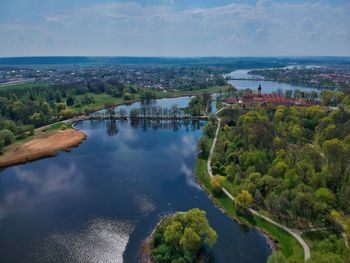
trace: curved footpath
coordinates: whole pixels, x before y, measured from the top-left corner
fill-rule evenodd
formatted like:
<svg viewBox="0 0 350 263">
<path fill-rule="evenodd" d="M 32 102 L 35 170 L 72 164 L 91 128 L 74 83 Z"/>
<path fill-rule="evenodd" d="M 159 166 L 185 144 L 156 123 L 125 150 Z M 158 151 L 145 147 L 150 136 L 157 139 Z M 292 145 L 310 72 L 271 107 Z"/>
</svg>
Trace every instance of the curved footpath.
<svg viewBox="0 0 350 263">
<path fill-rule="evenodd" d="M 287 232 L 295 238 L 299 243 L 302 247 L 304 251 L 304 259 L 305 261 L 309 259 L 310 257 L 310 249 L 308 245 L 305 241 L 301 236 L 303 232 L 298 230 L 292 229 L 280 224 L 269 218 L 261 214 L 257 211 L 253 209 L 249 209 L 250 212 L 255 215 L 281 228 Z M 207 170 L 210 177 L 214 177 L 213 172 L 212 174 L 211 164 L 212 156 L 213 156 L 217 140 L 221 125 L 221 120 L 217 115 L 220 111 L 221 111 L 226 108 L 224 107 L 223 107 L 215 113 L 218 121 L 218 125 L 216 130 L 214 139 L 212 145 L 207 163 Z M 235 199 L 229 192 L 228 190 L 223 187 L 222 186 L 222 190 L 227 197 L 234 201 Z"/>
</svg>

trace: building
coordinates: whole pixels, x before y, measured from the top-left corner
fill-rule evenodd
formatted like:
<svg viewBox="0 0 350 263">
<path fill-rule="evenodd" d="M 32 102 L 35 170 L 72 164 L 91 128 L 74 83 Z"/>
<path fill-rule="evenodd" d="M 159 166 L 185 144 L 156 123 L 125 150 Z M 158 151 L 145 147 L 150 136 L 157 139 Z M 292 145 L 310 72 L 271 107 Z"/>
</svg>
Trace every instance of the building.
<svg viewBox="0 0 350 263">
<path fill-rule="evenodd" d="M 267 94 L 262 93 L 262 88 L 260 84 L 257 93 L 248 93 L 243 95 L 241 99 L 235 98 L 230 98 L 225 101 L 228 104 L 234 105 L 238 105 L 244 108 L 266 107 L 267 108 L 271 107 L 284 106 L 310 106 L 316 103 L 313 101 L 308 101 L 302 98 L 286 98 L 285 96 L 275 93 L 265 93 Z"/>
</svg>

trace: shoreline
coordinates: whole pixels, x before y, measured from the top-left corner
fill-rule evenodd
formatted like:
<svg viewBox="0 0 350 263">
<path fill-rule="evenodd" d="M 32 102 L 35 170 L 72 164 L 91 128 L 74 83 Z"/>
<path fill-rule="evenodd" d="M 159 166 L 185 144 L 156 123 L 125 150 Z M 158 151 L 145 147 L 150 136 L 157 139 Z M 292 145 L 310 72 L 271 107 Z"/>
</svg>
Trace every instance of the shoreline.
<svg viewBox="0 0 350 263">
<path fill-rule="evenodd" d="M 79 146 L 87 137 L 87 135 L 79 130 L 72 128 L 62 130 L 58 130 L 44 134 L 38 134 L 28 141 L 15 143 L 8 148 L 0 157 L 0 168 L 4 168 L 16 165 L 30 162 L 48 157 L 52 157 L 57 155 L 61 151 L 68 151 L 73 148 Z"/>
<path fill-rule="evenodd" d="M 9 146 L 0 156 L 0 169 L 16 165 L 30 162 L 48 157 L 52 157 L 57 155 L 61 151 L 68 151 L 72 148 L 77 147 L 87 138 L 86 134 L 85 134 L 75 127 L 75 124 L 81 121 L 79 118 L 85 115 L 77 115 L 72 118 L 55 122 L 54 123 L 37 128 L 36 131 L 40 132 L 44 130 L 46 127 L 50 127 L 56 124 L 63 123 L 71 123 L 72 127 L 71 130 L 75 131 L 81 135 L 71 141 L 60 143 L 60 138 L 57 140 L 52 140 L 51 144 L 46 146 L 47 148 L 36 149 L 35 151 L 31 152 L 21 152 L 23 149 L 20 147 L 25 147 L 26 144 L 42 138 L 42 135 L 34 135 L 31 139 L 26 142 L 16 142 Z M 201 91 L 203 90 L 198 90 L 189 93 L 167 94 L 163 97 L 154 99 L 156 100 L 174 98 L 185 97 L 189 97 L 207 93 L 211 94 L 219 92 L 219 90 L 209 90 Z M 134 99 L 127 101 L 112 103 L 113 107 L 117 107 L 123 105 L 127 105 L 142 101 L 139 99 Z M 93 109 L 88 110 L 89 114 L 97 112 L 105 108 L 103 104 Z M 49 133 L 47 137 L 52 136 L 60 131 L 60 130 Z M 228 89 L 228 86 L 223 86 L 219 88 L 223 90 Z"/>
<path fill-rule="evenodd" d="M 233 85 L 230 84 L 223 86 L 218 86 L 217 90 L 206 90 L 196 90 L 186 93 L 180 93 L 176 94 L 176 93 L 171 94 L 163 93 L 161 93 L 166 95 L 163 97 L 158 97 L 151 100 L 156 100 L 167 99 L 183 97 L 189 97 L 198 95 L 202 95 L 206 93 L 212 94 L 217 93 L 222 89 L 223 92 L 231 86 Z M 111 103 L 112 107 L 117 107 L 123 105 L 128 105 L 134 103 L 143 101 L 140 99 L 133 99 L 127 101 Z M 94 113 L 103 109 L 105 109 L 105 105 L 101 105 L 91 109 L 86 110 L 90 113 Z M 76 115 L 79 116 L 81 115 Z"/>
<path fill-rule="evenodd" d="M 272 249 L 272 253 L 277 251 L 278 250 L 278 246 L 276 241 L 269 232 L 259 227 L 251 225 L 245 222 L 244 222 L 237 217 L 232 215 L 223 207 L 222 207 L 216 199 L 207 188 L 200 178 L 198 177 L 197 170 L 198 158 L 196 158 L 196 167 L 195 174 L 194 176 L 196 181 L 200 186 L 206 193 L 208 197 L 216 208 L 220 210 L 222 213 L 241 226 L 250 228 L 251 229 L 255 228 L 262 236 L 266 238 L 268 246 Z"/>
</svg>

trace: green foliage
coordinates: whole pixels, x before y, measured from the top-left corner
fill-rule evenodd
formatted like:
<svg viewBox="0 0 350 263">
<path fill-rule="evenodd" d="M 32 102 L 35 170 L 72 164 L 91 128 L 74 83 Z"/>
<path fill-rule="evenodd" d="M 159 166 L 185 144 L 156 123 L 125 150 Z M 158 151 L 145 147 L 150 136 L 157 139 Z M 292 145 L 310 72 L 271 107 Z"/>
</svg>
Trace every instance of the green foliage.
<svg viewBox="0 0 350 263">
<path fill-rule="evenodd" d="M 287 263 L 286 259 L 284 257 L 281 252 L 276 252 L 269 256 L 269 257 L 267 261 L 267 263 Z"/>
<path fill-rule="evenodd" d="M 253 202 L 253 198 L 251 194 L 246 190 L 242 190 L 235 198 L 235 205 L 236 209 L 238 212 L 243 214 L 248 212 L 248 209 L 252 206 Z"/>
<path fill-rule="evenodd" d="M 213 138 L 215 135 L 216 130 L 216 126 L 213 122 L 209 121 L 208 122 L 203 128 L 203 134 L 208 137 L 211 138 Z"/>
<path fill-rule="evenodd" d="M 196 208 L 184 213 L 179 212 L 162 220 L 161 224 L 156 229 L 153 239 L 153 243 L 152 256 L 155 262 L 159 263 L 178 262 L 194 262 L 200 250 L 204 248 L 204 246 L 212 246 L 216 243 L 217 235 L 215 231 L 210 227 L 206 217 L 206 212 Z"/>
<path fill-rule="evenodd" d="M 225 181 L 225 177 L 219 175 L 215 175 L 217 176 L 212 177 L 210 181 L 212 191 L 215 196 L 220 196 L 222 194 L 222 190 L 223 182 Z"/>
<path fill-rule="evenodd" d="M 5 129 L 4 130 L 0 130 L 0 142 L 2 142 L 2 145 L 5 146 L 9 145 L 15 141 L 15 137 L 13 133 L 9 130 Z"/>
<path fill-rule="evenodd" d="M 311 257 L 307 262 L 308 263 L 344 263 L 344 262 L 341 258 L 341 257 L 335 254 L 329 253 L 313 253 Z"/>
<path fill-rule="evenodd" d="M 226 174 L 225 186 L 235 195 L 242 189 L 246 189 L 253 195 L 254 203 L 275 216 L 289 223 L 295 223 L 297 219 L 313 221 L 318 224 L 328 223 L 330 219 L 330 211 L 334 209 L 346 213 L 350 213 L 350 138 L 349 134 L 350 126 L 350 112 L 343 108 L 335 109 L 330 111 L 319 106 L 303 107 L 281 107 L 274 110 L 247 110 L 239 112 L 223 111 L 222 116 L 223 123 L 213 157 L 213 169 L 222 174 Z"/>
<path fill-rule="evenodd" d="M 207 158 L 209 155 L 210 150 L 209 145 L 209 143 L 207 137 L 203 137 L 198 141 L 198 145 L 199 155 L 201 158 Z"/>
<path fill-rule="evenodd" d="M 208 108 L 209 110 L 211 99 L 211 97 L 209 93 L 207 93 L 193 97 L 189 103 L 187 110 L 188 113 L 192 116 L 201 116 L 203 112 L 204 114 Z M 211 121 L 215 122 L 216 120 L 216 116 L 213 121 L 212 119 Z"/>
</svg>

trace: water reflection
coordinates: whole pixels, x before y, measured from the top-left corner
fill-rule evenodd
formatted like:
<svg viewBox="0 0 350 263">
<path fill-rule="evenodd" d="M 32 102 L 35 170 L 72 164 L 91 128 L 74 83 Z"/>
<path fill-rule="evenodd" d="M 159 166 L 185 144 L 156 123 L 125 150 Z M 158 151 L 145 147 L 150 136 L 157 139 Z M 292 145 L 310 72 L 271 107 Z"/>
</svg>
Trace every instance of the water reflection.
<svg viewBox="0 0 350 263">
<path fill-rule="evenodd" d="M 12 168 L 10 172 L 4 176 L 0 176 L 0 185 L 2 186 L 2 190 L 0 194 L 0 219 L 19 213 L 23 213 L 31 211 L 37 205 L 44 202 L 50 202 L 50 199 L 56 198 L 57 196 L 70 194 L 74 195 L 77 194 L 83 190 L 83 175 L 78 170 L 74 163 L 70 163 L 68 166 L 64 166 L 56 164 L 51 165 L 46 167 L 39 173 L 32 170 L 28 170 L 21 166 Z"/>
<path fill-rule="evenodd" d="M 114 136 L 118 134 L 119 130 L 118 128 L 115 120 L 111 120 L 107 121 L 106 125 L 107 135 L 110 136 Z"/>
<path fill-rule="evenodd" d="M 201 133 L 200 129 L 205 122 L 177 121 L 142 121 L 134 123 L 119 121 L 85 121 L 75 126 L 88 134 L 88 139 L 77 148 L 68 153 L 62 152 L 58 156 L 6 169 L 0 175 L 0 204 L 2 217 L 0 219 L 0 262 L 46 262 L 115 262 L 136 263 L 140 243 L 149 233 L 162 215 L 198 207 L 206 211 L 210 223 L 220 236 L 214 250 L 217 263 L 226 263 L 228 259 L 233 259 L 238 263 L 263 263 L 271 251 L 264 237 L 258 234 L 256 230 L 242 231 L 239 225 L 215 208 L 205 192 L 199 187 L 193 176 L 196 156 L 196 145 Z M 109 137 L 107 131 L 113 135 Z"/>
</svg>

